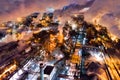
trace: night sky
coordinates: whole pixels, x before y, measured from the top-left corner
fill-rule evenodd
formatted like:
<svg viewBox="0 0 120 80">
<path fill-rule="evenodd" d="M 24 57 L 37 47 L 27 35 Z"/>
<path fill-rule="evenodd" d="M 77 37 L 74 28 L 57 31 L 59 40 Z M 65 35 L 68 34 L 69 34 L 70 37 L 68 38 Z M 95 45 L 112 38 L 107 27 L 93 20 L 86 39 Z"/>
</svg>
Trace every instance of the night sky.
<svg viewBox="0 0 120 80">
<path fill-rule="evenodd" d="M 17 17 L 23 17 L 33 12 L 41 12 L 41 13 L 47 10 L 46 9 L 46 8 L 51 7 L 57 10 L 62 10 L 64 6 L 69 6 L 67 5 L 73 4 L 86 5 L 87 1 L 93 1 L 91 0 L 0 0 L 0 23 L 5 21 L 12 20 L 16 20 Z M 111 32 L 120 38 L 120 0 L 95 0 L 91 7 L 85 14 L 85 18 L 87 21 L 91 21 L 95 18 L 97 17 L 99 18 L 99 22 L 97 22 L 107 27 L 109 30 Z M 67 13 L 66 11 L 65 15 Z"/>
</svg>

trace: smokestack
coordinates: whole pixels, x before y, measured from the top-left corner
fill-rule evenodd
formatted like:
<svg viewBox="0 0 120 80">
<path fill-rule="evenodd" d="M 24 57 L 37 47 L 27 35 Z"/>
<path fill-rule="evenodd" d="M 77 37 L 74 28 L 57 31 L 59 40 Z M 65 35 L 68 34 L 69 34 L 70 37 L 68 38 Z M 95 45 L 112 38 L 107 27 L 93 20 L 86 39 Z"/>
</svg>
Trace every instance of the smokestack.
<svg viewBox="0 0 120 80">
<path fill-rule="evenodd" d="M 86 71 L 85 73 L 85 65 L 84 67 L 85 59 L 85 55 L 84 57 L 85 52 L 83 48 L 82 49 L 82 54 L 81 65 L 80 64 L 81 68 L 80 73 L 80 79 L 84 74 L 85 76 Z"/>
<path fill-rule="evenodd" d="M 42 62 L 40 65 L 40 80 L 44 80 L 44 72 L 43 67 L 44 67 Z"/>
</svg>

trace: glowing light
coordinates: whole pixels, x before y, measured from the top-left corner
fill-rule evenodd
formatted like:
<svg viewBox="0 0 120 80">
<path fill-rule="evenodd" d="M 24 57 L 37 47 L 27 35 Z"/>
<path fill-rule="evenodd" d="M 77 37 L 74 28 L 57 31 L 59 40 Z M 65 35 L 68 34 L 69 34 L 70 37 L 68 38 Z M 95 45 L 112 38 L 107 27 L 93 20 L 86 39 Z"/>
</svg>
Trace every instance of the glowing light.
<svg viewBox="0 0 120 80">
<path fill-rule="evenodd" d="M 74 14 L 74 17 L 77 17 L 78 15 L 79 14 Z"/>
<path fill-rule="evenodd" d="M 112 34 L 109 34 L 109 35 L 112 40 L 112 41 L 116 41 L 117 43 L 118 40 L 116 36 Z"/>
<path fill-rule="evenodd" d="M 22 17 L 18 17 L 17 20 L 19 22 L 23 22 L 24 19 Z"/>
<path fill-rule="evenodd" d="M 115 41 L 116 40 L 116 36 L 111 37 L 112 40 Z"/>
<path fill-rule="evenodd" d="M 103 60 L 103 57 L 102 59 L 101 54 L 94 54 L 96 58 L 96 60 L 101 61 Z"/>
<path fill-rule="evenodd" d="M 2 22 L 1 27 L 5 27 L 5 24 L 3 23 Z"/>
<path fill-rule="evenodd" d="M 9 75 L 5 73 L 9 72 L 12 73 L 15 69 L 16 71 L 17 66 L 14 64 L 11 66 L 6 68 L 4 72 L 0 75 L 0 80 L 3 78 L 5 78 L 5 77 Z"/>
<path fill-rule="evenodd" d="M 57 36 L 57 38 L 59 42 L 59 43 L 63 43 L 64 36 L 63 35 L 63 30 L 61 26 L 58 27 L 59 32 Z"/>
<path fill-rule="evenodd" d="M 100 27 L 100 26 L 97 26 L 95 27 L 98 32 L 101 28 Z"/>
<path fill-rule="evenodd" d="M 77 27 L 77 25 L 76 24 L 72 24 L 72 28 L 74 31 Z"/>
</svg>

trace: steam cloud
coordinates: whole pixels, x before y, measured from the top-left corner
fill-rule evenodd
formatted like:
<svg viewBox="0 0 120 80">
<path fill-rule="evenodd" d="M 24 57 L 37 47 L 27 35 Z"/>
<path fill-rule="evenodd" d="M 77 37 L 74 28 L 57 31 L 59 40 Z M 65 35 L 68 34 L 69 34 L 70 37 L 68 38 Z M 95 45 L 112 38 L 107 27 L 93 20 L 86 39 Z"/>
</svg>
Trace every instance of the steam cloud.
<svg viewBox="0 0 120 80">
<path fill-rule="evenodd" d="M 120 3 L 119 5 L 120 1 L 120 0 L 113 0 L 115 1 L 111 0 L 96 0 L 89 11 L 85 14 L 86 16 L 86 20 L 89 21 L 90 21 L 96 17 L 99 16 L 98 19 L 99 17 L 99 22 L 98 23 L 107 27 L 109 31 L 113 33 L 115 35 L 120 38 Z"/>
<path fill-rule="evenodd" d="M 76 3 L 80 5 L 85 5 L 86 3 L 86 1 L 93 1 L 91 0 L 0 0 L 0 23 L 6 21 L 10 20 L 14 20 L 18 17 L 22 17 L 30 14 L 30 13 L 38 11 L 42 13 L 42 12 L 46 10 L 47 7 L 54 7 L 52 8 L 57 9 L 56 12 L 58 15 L 59 11 L 61 13 L 62 8 L 67 5 L 71 4 Z M 91 21 L 98 16 L 99 20 L 99 22 L 98 23 L 107 27 L 110 32 L 111 32 L 120 38 L 120 3 L 119 5 L 120 1 L 120 0 L 95 0 L 95 1 L 90 9 L 86 14 L 85 12 L 85 19 L 90 22 Z M 75 10 L 71 8 L 70 10 L 64 11 L 63 15 L 68 15 L 68 12 L 72 13 L 73 12 L 77 12 L 77 10 L 81 9 L 79 8 L 78 8 Z"/>
</svg>

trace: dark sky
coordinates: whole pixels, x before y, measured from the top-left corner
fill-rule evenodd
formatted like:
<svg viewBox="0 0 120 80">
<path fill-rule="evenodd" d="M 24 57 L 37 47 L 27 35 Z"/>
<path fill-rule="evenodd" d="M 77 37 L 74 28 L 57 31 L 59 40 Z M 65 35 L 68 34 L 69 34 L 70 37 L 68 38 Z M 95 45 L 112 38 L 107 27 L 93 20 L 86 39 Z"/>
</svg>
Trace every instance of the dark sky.
<svg viewBox="0 0 120 80">
<path fill-rule="evenodd" d="M 39 11 L 40 12 L 46 11 L 47 6 L 48 7 L 52 7 L 56 9 L 61 9 L 65 6 L 70 4 L 75 3 L 82 5 L 86 4 L 87 1 L 92 1 L 90 0 L 0 0 L 0 22 L 2 22 L 10 20 L 14 20 L 18 17 L 22 17 L 27 15 L 33 12 Z M 120 37 L 120 0 L 95 0 L 94 4 L 92 6 L 89 11 L 85 13 L 85 17 L 87 21 L 93 21 L 93 19 L 97 18 L 95 17 L 99 18 L 98 24 L 99 23 L 103 25 L 107 26 L 108 29 L 114 34 L 119 37 Z"/>
</svg>

